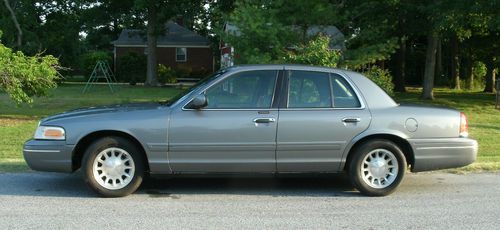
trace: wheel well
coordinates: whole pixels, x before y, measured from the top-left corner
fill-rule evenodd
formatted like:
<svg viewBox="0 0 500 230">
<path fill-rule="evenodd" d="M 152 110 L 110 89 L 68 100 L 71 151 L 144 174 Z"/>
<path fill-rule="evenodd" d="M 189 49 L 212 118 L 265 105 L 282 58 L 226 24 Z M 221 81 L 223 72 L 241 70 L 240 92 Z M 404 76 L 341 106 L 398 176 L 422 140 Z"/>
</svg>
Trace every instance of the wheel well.
<svg viewBox="0 0 500 230">
<path fill-rule="evenodd" d="M 356 149 L 364 143 L 370 140 L 377 139 L 383 139 L 388 140 L 393 142 L 400 148 L 405 156 L 407 163 L 410 167 L 413 166 L 414 160 L 414 153 L 409 142 L 406 140 L 398 136 L 389 134 L 376 134 L 364 137 L 356 142 L 351 148 L 349 151 L 344 168 L 344 170 L 347 170 L 349 163 L 351 159 L 354 154 L 352 154 Z"/>
<path fill-rule="evenodd" d="M 102 137 L 115 136 L 124 138 L 130 141 L 139 148 L 142 153 L 143 159 L 145 163 L 145 167 L 146 171 L 149 171 L 149 162 L 145 151 L 143 147 L 138 140 L 129 134 L 120 131 L 108 130 L 103 130 L 101 131 L 97 131 L 89 134 L 84 137 L 78 142 L 73 151 L 72 158 L 72 170 L 74 171 L 78 170 L 81 166 L 82 161 L 85 151 L 90 144 L 94 141 Z"/>
</svg>

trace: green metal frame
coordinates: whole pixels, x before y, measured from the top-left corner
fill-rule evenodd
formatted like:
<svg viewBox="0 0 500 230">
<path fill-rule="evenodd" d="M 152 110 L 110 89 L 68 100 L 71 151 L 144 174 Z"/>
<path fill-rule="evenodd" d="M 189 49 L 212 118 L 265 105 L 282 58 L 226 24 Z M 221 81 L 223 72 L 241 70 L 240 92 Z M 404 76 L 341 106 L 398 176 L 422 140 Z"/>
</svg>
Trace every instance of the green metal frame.
<svg viewBox="0 0 500 230">
<path fill-rule="evenodd" d="M 108 63 L 104 61 L 98 61 L 95 66 L 82 92 L 83 93 L 85 93 L 91 90 L 92 86 L 100 80 L 98 79 L 105 79 L 106 82 L 111 92 L 114 93 L 115 91 L 112 85 L 112 83 L 113 83 L 117 82 L 115 77 Z"/>
</svg>

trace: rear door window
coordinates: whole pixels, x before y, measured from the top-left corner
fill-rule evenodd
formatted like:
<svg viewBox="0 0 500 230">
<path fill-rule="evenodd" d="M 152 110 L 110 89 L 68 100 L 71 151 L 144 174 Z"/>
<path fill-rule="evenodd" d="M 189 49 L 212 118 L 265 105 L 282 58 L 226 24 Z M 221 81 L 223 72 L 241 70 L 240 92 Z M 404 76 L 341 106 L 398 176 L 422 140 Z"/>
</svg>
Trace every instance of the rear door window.
<svg viewBox="0 0 500 230">
<path fill-rule="evenodd" d="M 289 80 L 288 89 L 288 108 L 332 108 L 332 101 L 331 86 L 328 73 L 309 71 L 288 71 Z"/>
</svg>

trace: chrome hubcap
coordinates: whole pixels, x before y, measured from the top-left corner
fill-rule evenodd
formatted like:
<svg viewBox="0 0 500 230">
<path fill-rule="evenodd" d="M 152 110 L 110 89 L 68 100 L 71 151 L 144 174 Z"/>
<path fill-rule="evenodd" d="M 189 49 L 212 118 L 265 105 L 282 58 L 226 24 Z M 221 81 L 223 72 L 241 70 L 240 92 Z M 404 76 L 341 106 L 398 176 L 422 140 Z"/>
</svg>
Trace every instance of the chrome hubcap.
<svg viewBox="0 0 500 230">
<path fill-rule="evenodd" d="M 361 174 L 363 181 L 371 187 L 379 189 L 387 187 L 392 184 L 395 180 L 398 174 L 398 163 L 395 155 L 391 152 L 385 149 L 375 149 L 368 153 L 362 161 Z"/>
<path fill-rule="evenodd" d="M 135 167 L 134 162 L 132 158 L 128 152 L 120 148 L 112 147 L 104 150 L 100 152 L 94 160 L 93 167 L 93 175 L 95 180 L 103 187 L 107 189 L 114 190 L 121 189 L 128 185 L 132 179 L 135 172 Z"/>
</svg>

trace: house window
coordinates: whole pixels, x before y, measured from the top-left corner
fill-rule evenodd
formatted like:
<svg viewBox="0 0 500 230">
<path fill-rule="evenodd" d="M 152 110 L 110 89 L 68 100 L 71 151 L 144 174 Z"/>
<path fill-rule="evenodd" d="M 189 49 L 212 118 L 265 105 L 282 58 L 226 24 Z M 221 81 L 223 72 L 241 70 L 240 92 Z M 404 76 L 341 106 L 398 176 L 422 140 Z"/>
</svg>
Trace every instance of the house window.
<svg viewBox="0 0 500 230">
<path fill-rule="evenodd" d="M 187 59 L 187 49 L 185 48 L 176 48 L 176 61 L 179 62 L 185 62 Z"/>
</svg>

